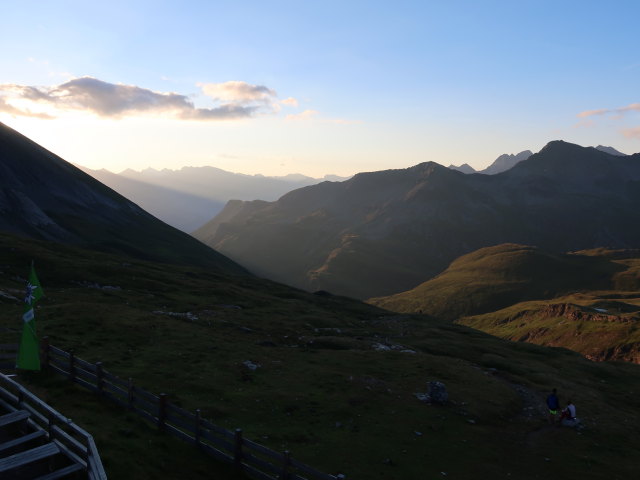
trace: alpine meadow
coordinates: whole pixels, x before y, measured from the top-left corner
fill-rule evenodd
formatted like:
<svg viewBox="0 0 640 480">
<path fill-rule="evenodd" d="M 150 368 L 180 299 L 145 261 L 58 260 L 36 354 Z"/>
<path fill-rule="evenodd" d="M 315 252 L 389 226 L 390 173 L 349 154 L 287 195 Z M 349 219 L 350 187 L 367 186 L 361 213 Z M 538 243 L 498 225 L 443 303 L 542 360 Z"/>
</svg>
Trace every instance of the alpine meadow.
<svg viewBox="0 0 640 480">
<path fill-rule="evenodd" d="M 640 4 L 627 0 L 606 4 L 576 2 L 433 1 L 215 2 L 6 2 L 0 39 L 5 47 L 0 70 L 0 478 L 10 480 L 52 479 L 407 480 L 438 479 L 592 480 L 637 478 L 640 452 L 640 149 L 640 55 L 636 46 Z"/>
</svg>

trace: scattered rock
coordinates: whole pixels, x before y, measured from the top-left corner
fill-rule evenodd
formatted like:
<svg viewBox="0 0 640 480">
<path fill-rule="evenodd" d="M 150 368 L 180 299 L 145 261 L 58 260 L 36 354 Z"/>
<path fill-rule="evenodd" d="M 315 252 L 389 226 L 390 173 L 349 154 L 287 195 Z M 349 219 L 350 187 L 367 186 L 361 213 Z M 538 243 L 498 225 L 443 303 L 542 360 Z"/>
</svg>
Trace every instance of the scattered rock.
<svg viewBox="0 0 640 480">
<path fill-rule="evenodd" d="M 123 289 L 122 288 L 118 286 L 106 285 L 101 285 L 96 282 L 92 282 L 84 280 L 82 281 L 76 281 L 72 283 L 88 288 L 104 290 L 118 291 Z"/>
<path fill-rule="evenodd" d="M 409 349 L 404 346 L 398 344 L 380 343 L 374 343 L 372 346 L 373 349 L 377 351 L 398 351 L 402 353 L 416 354 L 417 352 L 415 350 Z"/>
<path fill-rule="evenodd" d="M 428 393 L 414 393 L 414 396 L 419 400 L 422 402 L 427 403 L 431 403 L 431 399 Z"/>
<path fill-rule="evenodd" d="M 416 431 L 414 431 L 415 435 L 417 436 L 421 436 L 423 435 L 422 432 Z"/>
<path fill-rule="evenodd" d="M 448 393 L 445 384 L 441 382 L 437 381 L 428 381 L 428 394 L 431 400 L 431 402 L 439 405 L 443 405 L 447 404 L 448 400 Z"/>
<path fill-rule="evenodd" d="M 19 299 L 5 292 L 1 291 L 0 292 L 0 297 L 1 297 L 8 300 L 15 301 L 19 301 Z"/>
<path fill-rule="evenodd" d="M 156 310 L 158 311 L 154 311 L 151 313 L 158 315 L 165 315 L 174 317 L 185 318 L 191 321 L 197 321 L 199 317 L 190 312 L 181 313 L 179 312 L 171 312 Z"/>
<path fill-rule="evenodd" d="M 261 367 L 261 365 L 254 363 L 249 360 L 247 360 L 242 363 L 246 368 L 247 368 L 252 371 L 256 371 L 257 369 Z"/>
<path fill-rule="evenodd" d="M 314 332 L 317 333 L 328 332 L 332 332 L 340 334 L 342 333 L 342 330 L 339 328 L 325 327 L 327 328 L 314 328 Z"/>
</svg>

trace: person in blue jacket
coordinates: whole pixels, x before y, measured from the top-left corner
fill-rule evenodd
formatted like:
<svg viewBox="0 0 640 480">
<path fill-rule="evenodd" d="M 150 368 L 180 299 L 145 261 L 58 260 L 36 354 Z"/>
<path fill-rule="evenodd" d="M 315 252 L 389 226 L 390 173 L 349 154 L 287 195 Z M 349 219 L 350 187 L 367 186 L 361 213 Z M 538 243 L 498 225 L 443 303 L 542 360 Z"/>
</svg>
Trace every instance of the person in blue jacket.
<svg viewBox="0 0 640 480">
<path fill-rule="evenodd" d="M 560 406 L 556 388 L 555 387 L 547 397 L 546 401 L 549 413 L 548 422 L 555 425 L 559 407 Z"/>
</svg>

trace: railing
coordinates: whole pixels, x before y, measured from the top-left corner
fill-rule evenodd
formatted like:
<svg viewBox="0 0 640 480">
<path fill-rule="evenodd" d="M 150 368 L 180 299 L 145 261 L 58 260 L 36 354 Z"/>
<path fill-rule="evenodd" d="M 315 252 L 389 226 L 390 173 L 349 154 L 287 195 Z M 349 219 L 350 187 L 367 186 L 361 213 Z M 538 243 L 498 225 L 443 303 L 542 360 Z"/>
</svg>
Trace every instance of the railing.
<svg viewBox="0 0 640 480">
<path fill-rule="evenodd" d="M 26 410 L 31 415 L 27 421 L 33 429 L 45 432 L 50 442 L 55 442 L 62 452 L 75 462 L 83 466 L 90 480 L 106 480 L 107 476 L 102 465 L 100 457 L 92 437 L 89 433 L 55 410 L 12 379 L 0 373 L 0 404 L 9 411 Z"/>
<path fill-rule="evenodd" d="M 11 370 L 15 369 L 16 361 L 18 350 L 18 344 L 0 344 L 0 370 Z"/>
<path fill-rule="evenodd" d="M 218 459 L 235 465 L 237 470 L 259 480 L 336 480 L 345 479 L 344 475 L 330 475 L 319 471 L 310 466 L 293 459 L 288 451 L 280 453 L 243 437 L 242 430 L 229 431 L 202 418 L 200 411 L 190 412 L 170 403 L 166 394 L 154 395 L 134 385 L 132 379 L 124 380 L 106 371 L 101 362 L 93 364 L 76 357 L 72 352 L 67 352 L 49 344 L 46 337 L 42 343 L 42 359 L 43 368 L 48 368 L 132 411 L 156 425 L 159 429 L 194 445 L 204 452 Z"/>
</svg>

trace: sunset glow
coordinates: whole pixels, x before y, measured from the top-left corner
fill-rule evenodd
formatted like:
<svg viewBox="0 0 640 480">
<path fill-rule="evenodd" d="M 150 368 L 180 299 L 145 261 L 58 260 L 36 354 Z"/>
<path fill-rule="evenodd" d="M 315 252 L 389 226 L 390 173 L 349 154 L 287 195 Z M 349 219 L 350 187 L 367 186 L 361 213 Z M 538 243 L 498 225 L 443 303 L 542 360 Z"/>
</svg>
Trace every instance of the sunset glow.
<svg viewBox="0 0 640 480">
<path fill-rule="evenodd" d="M 242 6 L 168 2 L 161 10 L 146 2 L 100 5 L 63 1 L 59 7 L 5 3 L 2 14 L 6 20 L 0 39 L 11 48 L 4 52 L 0 77 L 0 120 L 70 161 L 93 168 L 113 170 L 211 165 L 241 173 L 283 174 L 297 172 L 316 176 L 403 167 L 430 160 L 446 165 L 467 163 L 477 168 L 485 167 L 500 154 L 539 149 L 550 140 L 562 139 L 584 145 L 611 145 L 629 154 L 640 150 L 638 94 L 640 67 L 634 34 L 638 8 L 635 2 L 618 2 L 615 9 L 572 2 L 542 2 L 513 4 L 464 2 L 449 6 L 436 2 L 404 2 L 394 7 L 375 2 L 326 3 L 303 7 L 285 2 L 272 8 L 257 2 Z M 597 23 L 597 34 L 584 26 Z M 126 19 L 114 12 L 126 11 Z"/>
</svg>

